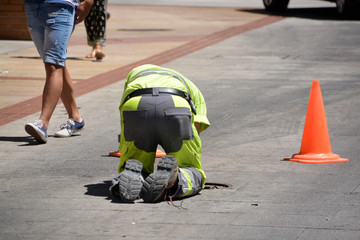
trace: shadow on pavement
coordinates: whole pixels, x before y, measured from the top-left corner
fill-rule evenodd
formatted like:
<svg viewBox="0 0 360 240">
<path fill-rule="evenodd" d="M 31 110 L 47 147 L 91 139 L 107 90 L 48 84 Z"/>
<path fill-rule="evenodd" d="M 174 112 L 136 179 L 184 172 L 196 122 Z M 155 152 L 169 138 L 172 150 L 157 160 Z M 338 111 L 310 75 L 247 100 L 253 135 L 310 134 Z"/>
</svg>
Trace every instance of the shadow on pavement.
<svg viewBox="0 0 360 240">
<path fill-rule="evenodd" d="M 30 136 L 23 137 L 9 136 L 0 136 L 0 142 L 17 142 L 21 143 L 23 142 L 27 144 L 22 144 L 18 146 L 38 145 L 34 139 Z"/>
<path fill-rule="evenodd" d="M 88 195 L 100 197 L 106 197 L 110 198 L 109 189 L 111 185 L 111 181 L 105 181 L 102 183 L 93 184 L 85 185 L 86 189 L 87 187 L 87 193 L 86 191 L 85 195 Z"/>
<path fill-rule="evenodd" d="M 103 197 L 107 200 L 111 201 L 113 203 L 124 203 L 119 199 L 113 198 L 110 193 L 109 189 L 112 184 L 113 183 L 109 180 L 110 181 L 103 181 L 102 183 L 90 184 L 83 186 L 87 188 L 87 190 L 84 194 L 86 195 L 98 197 Z"/>
<path fill-rule="evenodd" d="M 247 12 L 268 15 L 273 15 L 287 17 L 293 17 L 306 19 L 321 20 L 330 20 L 337 21 L 341 20 L 341 19 L 337 13 L 336 7 L 332 8 L 328 7 L 329 8 L 290 8 L 283 12 L 276 13 L 274 12 L 269 12 L 264 9 L 238 9 L 237 11 Z M 356 17 L 355 17 L 345 20 L 352 20 L 356 21 L 360 20 L 360 16 Z"/>
<path fill-rule="evenodd" d="M 69 56 L 68 55 L 67 60 L 84 61 L 88 61 L 97 62 L 102 60 L 97 60 L 92 58 L 78 57 L 73 57 Z M 24 59 L 40 59 L 38 60 L 42 59 L 38 56 L 22 56 L 18 55 L 20 56 L 11 56 L 11 58 Z"/>
</svg>

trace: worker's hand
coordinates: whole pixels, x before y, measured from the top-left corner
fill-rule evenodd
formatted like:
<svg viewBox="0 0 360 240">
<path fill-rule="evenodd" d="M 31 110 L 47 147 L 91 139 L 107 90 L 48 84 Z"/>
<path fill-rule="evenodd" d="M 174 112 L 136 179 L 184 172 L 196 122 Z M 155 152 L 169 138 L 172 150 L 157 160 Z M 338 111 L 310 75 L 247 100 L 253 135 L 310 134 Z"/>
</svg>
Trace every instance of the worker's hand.
<svg viewBox="0 0 360 240">
<path fill-rule="evenodd" d="M 88 15 L 90 11 L 94 0 L 84 0 L 83 2 L 79 3 L 79 5 L 76 10 L 76 21 L 75 23 L 77 24 L 83 21 L 87 15 Z"/>
<path fill-rule="evenodd" d="M 195 122 L 195 127 L 199 135 L 200 135 L 201 127 L 201 123 Z"/>
</svg>

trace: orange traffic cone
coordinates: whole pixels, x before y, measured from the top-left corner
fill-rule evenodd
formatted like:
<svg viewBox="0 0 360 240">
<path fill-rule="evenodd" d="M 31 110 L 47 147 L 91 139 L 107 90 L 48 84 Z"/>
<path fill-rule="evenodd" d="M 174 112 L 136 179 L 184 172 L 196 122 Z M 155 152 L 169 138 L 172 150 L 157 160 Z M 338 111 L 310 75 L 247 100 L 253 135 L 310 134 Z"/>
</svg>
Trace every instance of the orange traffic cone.
<svg viewBox="0 0 360 240">
<path fill-rule="evenodd" d="M 347 162 L 349 159 L 340 158 L 340 156 L 331 152 L 331 148 L 328 131 L 325 113 L 320 86 L 320 81 L 312 81 L 312 83 L 307 112 L 304 129 L 300 152 L 298 154 L 294 154 L 291 158 L 287 158 L 283 159 L 297 162 L 306 163 L 316 164 L 321 163 L 326 163 Z"/>
<path fill-rule="evenodd" d="M 160 158 L 166 156 L 166 153 L 159 149 L 157 149 L 156 154 L 156 158 Z M 119 150 L 116 151 L 110 152 L 109 151 L 109 155 L 112 156 L 120 157 L 121 155 Z"/>
<path fill-rule="evenodd" d="M 111 156 L 120 157 L 121 155 L 119 150 L 115 151 L 109 152 L 109 156 Z"/>
<path fill-rule="evenodd" d="M 166 153 L 159 149 L 157 149 L 156 154 L 156 158 L 160 158 L 166 156 Z"/>
</svg>

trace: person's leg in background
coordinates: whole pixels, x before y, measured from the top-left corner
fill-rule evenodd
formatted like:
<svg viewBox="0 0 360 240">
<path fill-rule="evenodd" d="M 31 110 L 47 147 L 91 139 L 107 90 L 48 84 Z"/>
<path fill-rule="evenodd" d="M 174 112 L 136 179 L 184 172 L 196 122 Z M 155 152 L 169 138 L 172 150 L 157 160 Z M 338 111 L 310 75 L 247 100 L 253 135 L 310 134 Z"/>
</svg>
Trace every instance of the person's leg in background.
<svg viewBox="0 0 360 240">
<path fill-rule="evenodd" d="M 103 48 L 106 44 L 106 32 L 107 10 L 107 0 L 95 0 L 93 5 L 89 14 L 84 21 L 86 29 L 88 45 L 92 47 L 92 52 L 85 57 L 88 58 L 97 58 L 95 59 L 100 60 L 105 57 L 105 53 L 103 52 Z"/>
</svg>

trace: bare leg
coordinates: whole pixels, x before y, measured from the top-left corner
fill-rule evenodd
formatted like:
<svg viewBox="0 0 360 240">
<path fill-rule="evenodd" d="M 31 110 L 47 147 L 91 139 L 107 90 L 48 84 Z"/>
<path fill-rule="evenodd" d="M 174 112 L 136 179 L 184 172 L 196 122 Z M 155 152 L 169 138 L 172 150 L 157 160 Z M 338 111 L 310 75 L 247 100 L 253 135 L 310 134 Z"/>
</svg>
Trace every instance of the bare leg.
<svg viewBox="0 0 360 240">
<path fill-rule="evenodd" d="M 71 77 L 68 71 L 66 65 L 63 70 L 63 88 L 61 96 L 61 99 L 65 107 L 69 117 L 69 119 L 75 120 L 80 122 L 82 119 L 80 114 L 76 103 L 74 94 L 74 90 Z"/>
<path fill-rule="evenodd" d="M 45 63 L 46 78 L 46 82 L 43 90 L 42 101 L 42 109 L 40 119 L 47 130 L 52 114 L 55 108 L 61 95 L 63 84 L 63 67 L 49 63 Z"/>
</svg>

